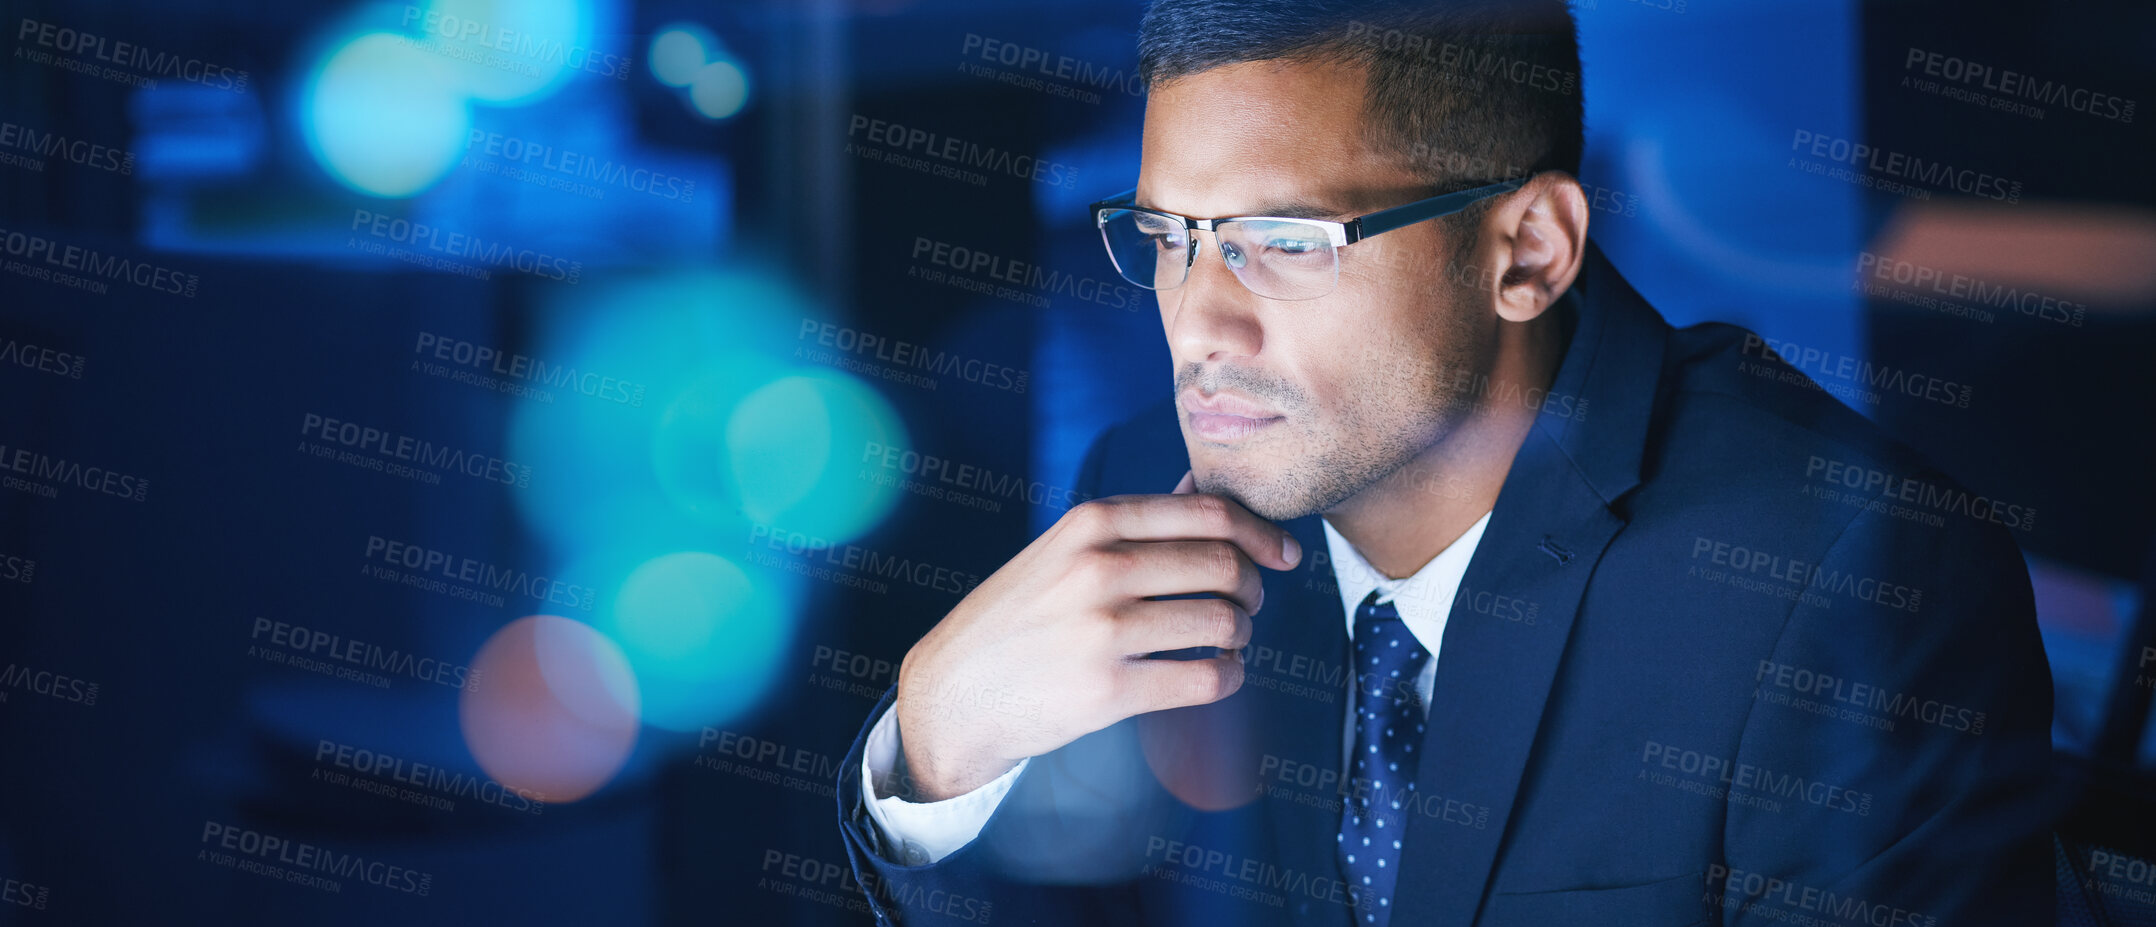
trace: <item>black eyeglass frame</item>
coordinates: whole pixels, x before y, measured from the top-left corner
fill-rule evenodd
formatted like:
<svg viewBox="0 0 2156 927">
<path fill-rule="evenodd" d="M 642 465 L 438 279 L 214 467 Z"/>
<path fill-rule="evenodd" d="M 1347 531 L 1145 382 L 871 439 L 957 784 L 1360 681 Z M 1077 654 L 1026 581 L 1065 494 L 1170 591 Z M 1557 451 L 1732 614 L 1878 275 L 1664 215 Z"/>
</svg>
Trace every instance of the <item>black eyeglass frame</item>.
<svg viewBox="0 0 2156 927">
<path fill-rule="evenodd" d="M 1135 188 L 1089 205 L 1089 210 L 1107 245 L 1105 226 L 1108 212 L 1114 210 L 1142 212 L 1180 223 L 1186 231 L 1201 230 L 1211 232 L 1218 223 L 1245 221 L 1264 221 L 1297 223 L 1323 228 L 1335 250 L 1382 233 L 1455 213 L 1483 199 L 1517 190 L 1531 179 L 1530 175 L 1418 200 L 1354 218 L 1345 222 L 1293 217 L 1245 216 L 1197 219 L 1135 205 Z M 1174 286 L 1163 288 L 1150 287 L 1129 278 L 1117 264 L 1118 273 L 1135 285 L 1153 291 L 1172 290 L 1186 282 L 1199 250 L 1194 239 L 1187 251 L 1184 276 Z M 1109 246 L 1111 264 L 1115 263 L 1114 248 Z"/>
</svg>

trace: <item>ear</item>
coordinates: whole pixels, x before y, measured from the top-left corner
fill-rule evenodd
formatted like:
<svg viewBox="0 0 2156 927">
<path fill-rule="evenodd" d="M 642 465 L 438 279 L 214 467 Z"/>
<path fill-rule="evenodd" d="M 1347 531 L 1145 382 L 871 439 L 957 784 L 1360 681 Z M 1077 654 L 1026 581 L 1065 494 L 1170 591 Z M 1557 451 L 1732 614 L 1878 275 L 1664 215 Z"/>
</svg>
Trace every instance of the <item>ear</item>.
<svg viewBox="0 0 2156 927">
<path fill-rule="evenodd" d="M 1539 316 L 1564 293 L 1577 276 L 1583 260 L 1589 216 L 1585 196 L 1575 177 L 1560 171 L 1547 171 L 1536 175 L 1521 189 L 1505 197 L 1484 216 L 1481 232 L 1486 249 L 1494 245 L 1495 253 L 1485 253 L 1492 266 L 1504 269 L 1492 293 L 1495 312 L 1508 322 L 1527 322 Z"/>
</svg>

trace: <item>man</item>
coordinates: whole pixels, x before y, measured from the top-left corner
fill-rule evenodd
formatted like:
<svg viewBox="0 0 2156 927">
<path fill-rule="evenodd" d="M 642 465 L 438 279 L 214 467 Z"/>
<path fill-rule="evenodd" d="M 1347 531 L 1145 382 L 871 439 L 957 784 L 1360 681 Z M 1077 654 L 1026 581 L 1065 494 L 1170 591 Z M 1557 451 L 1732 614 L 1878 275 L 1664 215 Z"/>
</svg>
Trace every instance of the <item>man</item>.
<svg viewBox="0 0 2156 927">
<path fill-rule="evenodd" d="M 1156 292 L 1174 364 L 1174 400 L 1105 433 L 1087 455 L 1078 487 L 1100 498 L 1075 508 L 974 590 L 905 656 L 900 678 L 842 767 L 840 821 L 859 879 L 882 922 L 930 923 L 1711 924 L 2049 924 L 2049 838 L 2035 798 L 2049 761 L 2050 684 L 2024 567 L 2003 529 L 1950 504 L 1955 486 L 1733 326 L 1668 327 L 1588 241 L 1574 28 L 1562 6 L 1158 0 L 1143 22 L 1140 63 L 1150 87 L 1137 188 L 1093 213 L 1119 272 Z M 1520 165 L 1490 177 L 1460 165 Z"/>
</svg>

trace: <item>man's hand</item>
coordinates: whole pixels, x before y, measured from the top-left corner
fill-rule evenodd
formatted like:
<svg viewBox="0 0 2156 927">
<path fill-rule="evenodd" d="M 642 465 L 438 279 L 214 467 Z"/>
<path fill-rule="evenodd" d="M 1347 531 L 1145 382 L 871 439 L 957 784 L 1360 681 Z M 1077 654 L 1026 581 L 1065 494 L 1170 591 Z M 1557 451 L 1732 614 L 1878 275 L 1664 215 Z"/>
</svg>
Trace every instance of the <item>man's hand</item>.
<svg viewBox="0 0 2156 927">
<path fill-rule="evenodd" d="M 914 801 L 936 801 L 973 791 L 1027 757 L 1041 755 L 1133 715 L 1218 701 L 1237 691 L 1243 679 L 1242 653 L 1264 595 L 1257 566 L 1286 571 L 1301 561 L 1301 551 L 1290 533 L 1223 496 L 1193 493 L 1188 474 L 1172 494 L 1115 496 L 1081 503 L 977 587 L 908 652 L 902 663 L 894 707 Z M 1219 647 L 1222 654 L 1202 660 L 1144 659 L 1148 653 L 1200 646 Z M 1221 598 L 1156 600 L 1151 597 L 1208 592 Z"/>
</svg>

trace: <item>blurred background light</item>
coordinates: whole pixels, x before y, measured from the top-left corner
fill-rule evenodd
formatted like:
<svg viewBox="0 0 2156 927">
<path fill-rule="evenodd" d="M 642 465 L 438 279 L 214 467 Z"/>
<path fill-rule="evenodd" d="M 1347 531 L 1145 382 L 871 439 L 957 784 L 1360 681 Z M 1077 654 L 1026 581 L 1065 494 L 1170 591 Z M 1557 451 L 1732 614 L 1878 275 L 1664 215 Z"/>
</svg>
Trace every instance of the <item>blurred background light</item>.
<svg viewBox="0 0 2156 927">
<path fill-rule="evenodd" d="M 412 47 L 404 37 L 383 31 L 361 35 L 333 51 L 314 74 L 305 92 L 305 138 L 317 159 L 337 180 L 360 192 L 385 197 L 408 197 L 434 184 L 455 164 L 471 121 L 465 100 L 443 60 Z"/>
<path fill-rule="evenodd" d="M 738 64 L 730 59 L 721 59 L 704 65 L 695 73 L 690 89 L 691 100 L 700 115 L 716 120 L 729 118 L 739 112 L 747 101 L 749 90 L 747 77 Z"/>
<path fill-rule="evenodd" d="M 772 381 L 744 399 L 728 418 L 725 435 L 732 473 L 741 490 L 745 513 L 756 522 L 836 540 L 856 537 L 883 520 L 895 504 L 898 486 L 871 477 L 878 475 L 901 476 L 904 468 L 894 470 L 882 462 L 887 455 L 911 452 L 896 411 L 874 390 L 847 373 L 813 372 Z"/>
<path fill-rule="evenodd" d="M 536 793 L 556 805 L 585 798 L 603 786 L 623 767 L 637 738 L 641 704 L 638 684 L 628 659 L 614 642 L 588 625 L 553 615 L 533 615 L 515 620 L 492 635 L 468 664 L 480 682 L 460 692 L 459 718 L 464 738 L 475 760 L 490 777 L 512 788 Z"/>
<path fill-rule="evenodd" d="M 834 547 L 877 527 L 895 508 L 899 488 L 868 476 L 887 472 L 881 464 L 864 468 L 866 456 L 909 450 L 908 434 L 896 410 L 873 387 L 844 372 L 803 366 L 804 335 L 822 315 L 789 287 L 762 275 L 698 271 L 613 279 L 545 307 L 538 320 L 534 353 L 582 372 L 626 381 L 610 398 L 565 394 L 559 402 L 521 404 L 510 425 L 511 455 L 532 461 L 534 480 L 514 497 L 527 523 L 567 567 L 562 573 L 603 590 L 593 621 L 621 644 L 638 680 L 645 724 L 686 731 L 743 716 L 764 697 L 798 622 L 802 580 L 791 569 L 749 569 L 706 548 L 761 550 L 757 538 L 801 537 Z"/>
<path fill-rule="evenodd" d="M 780 654 L 793 635 L 786 603 L 771 584 L 758 582 L 729 559 L 705 552 L 676 552 L 658 556 L 636 567 L 621 585 L 605 624 L 622 645 L 642 687 L 644 723 L 683 732 L 737 720 L 755 706 L 775 681 Z"/>
<path fill-rule="evenodd" d="M 647 55 L 652 74 L 663 84 L 673 87 L 687 87 L 706 62 L 717 44 L 708 31 L 697 25 L 686 23 L 677 23 L 662 30 L 652 41 Z"/>
<path fill-rule="evenodd" d="M 625 58 L 592 47 L 591 11 L 581 0 L 435 0 L 424 8 L 405 7 L 404 25 L 432 56 L 448 63 L 465 94 L 492 104 L 527 104 L 550 95 L 579 72 L 611 76 L 611 67 L 629 67 Z"/>
<path fill-rule="evenodd" d="M 743 537 L 754 524 L 775 525 L 840 542 L 870 530 L 891 511 L 898 489 L 859 478 L 858 461 L 872 442 L 905 450 L 907 434 L 897 414 L 874 389 L 843 373 L 796 367 L 805 343 L 800 332 L 822 316 L 788 286 L 757 274 L 701 271 L 649 275 L 587 284 L 594 292 L 563 295 L 540 315 L 534 353 L 572 368 L 626 380 L 633 403 L 570 395 L 565 402 L 520 404 L 508 428 L 511 454 L 533 461 L 534 482 L 515 497 L 521 512 L 557 555 L 569 560 L 630 550 L 641 554 L 706 547 L 712 537 Z M 815 435 L 822 454 L 802 456 L 803 435 Z"/>
</svg>

